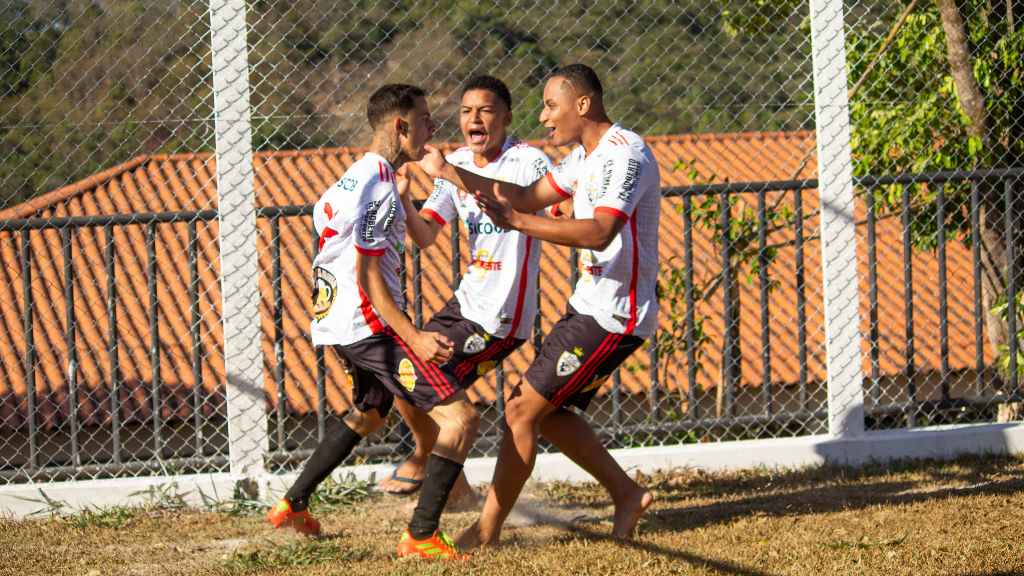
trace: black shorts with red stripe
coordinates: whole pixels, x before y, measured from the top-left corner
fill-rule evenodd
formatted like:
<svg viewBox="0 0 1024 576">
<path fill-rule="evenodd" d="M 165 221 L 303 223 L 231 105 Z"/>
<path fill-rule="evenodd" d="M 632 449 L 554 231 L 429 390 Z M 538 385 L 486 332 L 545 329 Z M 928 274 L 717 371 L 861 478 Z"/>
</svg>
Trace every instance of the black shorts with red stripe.
<svg viewBox="0 0 1024 576">
<path fill-rule="evenodd" d="M 389 412 L 396 396 L 412 406 L 428 411 L 463 387 L 449 364 L 439 366 L 423 360 L 414 354 L 410 346 L 397 335 L 392 328 L 387 327 L 366 338 L 349 345 L 333 347 L 338 356 L 347 360 L 354 367 L 353 390 L 352 394 L 354 406 L 363 413 L 375 408 L 382 418 Z"/>
<path fill-rule="evenodd" d="M 449 362 L 463 387 L 467 387 L 493 369 L 516 349 L 524 343 L 526 339 L 518 339 L 511 337 L 500 339 L 487 333 L 479 324 L 465 318 L 461 313 L 461 308 L 457 299 L 452 297 L 441 310 L 437 312 L 423 328 L 424 331 L 442 333 L 454 343 L 454 354 Z"/>
<path fill-rule="evenodd" d="M 602 328 L 592 316 L 580 314 L 569 305 L 566 314 L 557 322 L 545 339 L 537 358 L 523 376 L 532 387 L 556 407 L 573 405 L 585 410 L 600 387 L 620 364 L 642 345 L 645 339 L 637 336 L 612 333 Z"/>
</svg>

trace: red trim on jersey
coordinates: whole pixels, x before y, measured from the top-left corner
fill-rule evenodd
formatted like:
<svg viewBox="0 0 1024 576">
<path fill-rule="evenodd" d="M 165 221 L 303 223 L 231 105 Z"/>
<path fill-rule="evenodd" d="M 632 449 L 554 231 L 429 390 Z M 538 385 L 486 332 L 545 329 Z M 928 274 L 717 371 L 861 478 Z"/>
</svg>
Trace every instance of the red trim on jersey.
<svg viewBox="0 0 1024 576">
<path fill-rule="evenodd" d="M 557 217 L 562 215 L 562 213 L 559 208 L 559 204 L 553 204 L 550 211 L 551 215 Z"/>
<path fill-rule="evenodd" d="M 385 254 L 385 249 L 365 249 L 358 246 L 355 246 L 356 251 L 360 254 L 368 256 L 381 256 Z"/>
<path fill-rule="evenodd" d="M 503 155 L 504 151 L 504 143 L 502 147 L 495 156 L 495 157 L 487 161 L 482 165 L 478 164 L 476 158 L 475 153 L 473 157 L 473 162 L 475 166 L 479 168 L 483 168 L 496 161 Z"/>
<path fill-rule="evenodd" d="M 332 237 L 339 236 L 339 233 L 333 229 L 328 227 L 325 227 L 324 231 L 320 238 L 318 247 L 318 251 L 322 251 L 326 239 Z"/>
<path fill-rule="evenodd" d="M 545 177 L 557 193 L 567 198 L 573 198 L 573 196 L 562 189 L 557 183 L 554 178 L 552 173 L 548 172 Z"/>
<path fill-rule="evenodd" d="M 636 218 L 632 218 L 629 222 L 632 239 L 632 276 L 631 276 L 629 297 L 630 301 L 630 318 L 625 330 L 625 334 L 631 334 L 635 328 L 637 323 L 636 292 L 638 277 L 638 246 L 637 235 Z"/>
<path fill-rule="evenodd" d="M 324 207 L 324 212 L 328 219 L 329 220 L 333 219 L 334 214 L 332 208 L 329 203 L 325 202 Z"/>
<path fill-rule="evenodd" d="M 400 344 L 410 358 L 419 368 L 423 373 L 425 377 L 442 399 L 454 393 L 454 389 L 450 385 L 445 377 L 440 372 L 437 366 L 430 362 L 424 360 L 415 354 L 408 345 L 392 329 L 395 338 Z"/>
<path fill-rule="evenodd" d="M 383 325 L 380 321 L 373 309 L 370 301 L 367 296 L 357 282 L 357 287 L 361 302 L 360 303 L 360 308 L 365 322 L 374 334 L 384 329 Z"/>
<path fill-rule="evenodd" d="M 519 280 L 519 287 L 515 312 L 511 328 L 509 335 L 514 337 L 517 329 L 520 323 L 522 308 L 524 300 L 527 281 L 527 267 L 530 259 L 530 255 L 532 240 L 532 236 L 526 236 L 526 242 L 524 259 L 522 269 Z"/>
<path fill-rule="evenodd" d="M 629 222 L 630 218 L 623 212 L 617 209 L 609 207 L 603 206 L 599 206 L 594 209 L 595 213 L 601 212 L 610 214 L 618 218 L 624 222 Z"/>
<path fill-rule="evenodd" d="M 587 382 L 599 366 L 615 349 L 623 335 L 609 333 L 598 348 L 577 372 L 575 376 L 552 398 L 551 403 L 556 406 L 560 406 Z"/>
<path fill-rule="evenodd" d="M 446 222 L 441 216 L 431 209 L 425 208 L 420 211 L 421 216 L 426 216 L 431 218 L 441 225 L 443 228 L 446 224 Z"/>
<path fill-rule="evenodd" d="M 383 167 L 382 163 L 378 162 L 379 176 L 381 181 L 385 180 L 384 179 L 384 174 Z"/>
</svg>

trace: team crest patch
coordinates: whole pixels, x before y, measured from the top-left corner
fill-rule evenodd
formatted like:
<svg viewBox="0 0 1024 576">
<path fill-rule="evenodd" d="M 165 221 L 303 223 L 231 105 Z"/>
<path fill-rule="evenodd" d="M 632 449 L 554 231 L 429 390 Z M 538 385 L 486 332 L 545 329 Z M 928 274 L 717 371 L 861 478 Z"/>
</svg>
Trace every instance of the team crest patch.
<svg viewBox="0 0 1024 576">
<path fill-rule="evenodd" d="M 478 376 L 483 376 L 495 368 L 497 361 L 487 361 L 481 363 L 477 366 L 477 370 Z"/>
<path fill-rule="evenodd" d="M 483 351 L 486 347 L 486 341 L 481 335 L 474 333 L 467 338 L 464 345 L 464 353 L 469 354 L 476 354 Z"/>
<path fill-rule="evenodd" d="M 556 364 L 556 375 L 562 377 L 567 376 L 573 373 L 580 368 L 581 363 L 578 355 L 566 350 L 559 358 Z"/>
<path fill-rule="evenodd" d="M 589 392 L 598 388 L 604 384 L 608 380 L 609 376 L 607 375 L 600 378 L 596 378 L 592 383 L 581 390 L 581 393 Z"/>
<path fill-rule="evenodd" d="M 416 378 L 416 373 L 412 363 L 408 358 L 402 359 L 399 365 L 399 374 L 395 376 L 396 380 L 411 393 L 414 390 Z"/>
<path fill-rule="evenodd" d="M 313 290 L 311 300 L 312 309 L 315 319 L 319 321 L 325 318 L 328 314 L 337 294 L 337 281 L 335 276 L 322 267 L 316 267 L 313 272 Z"/>
</svg>

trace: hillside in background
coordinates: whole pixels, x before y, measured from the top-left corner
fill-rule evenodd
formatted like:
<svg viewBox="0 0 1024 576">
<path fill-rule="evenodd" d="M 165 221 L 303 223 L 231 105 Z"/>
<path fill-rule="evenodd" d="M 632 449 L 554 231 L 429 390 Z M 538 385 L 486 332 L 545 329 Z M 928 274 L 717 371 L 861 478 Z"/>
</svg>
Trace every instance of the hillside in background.
<svg viewBox="0 0 1024 576">
<path fill-rule="evenodd" d="M 522 139 L 543 137 L 538 120 L 541 82 L 554 67 L 577 61 L 589 63 L 602 74 L 613 118 L 648 135 L 813 128 L 809 47 L 799 11 L 753 36 L 726 33 L 721 5 L 705 0 L 679 5 L 673 2 L 501 2 L 485 8 L 474 2 L 448 0 L 425 7 L 419 2 L 282 0 L 252 2 L 249 13 L 254 144 L 258 150 L 303 149 L 367 144 L 363 107 L 366 96 L 381 84 L 393 80 L 419 83 L 430 91 L 441 142 L 458 138 L 458 89 L 473 74 L 492 73 L 504 79 L 513 90 L 517 115 L 513 133 Z M 7 206 L 88 176 L 143 153 L 210 152 L 213 148 L 213 104 L 207 2 L 143 0 L 68 4 L 15 0 L 1 13 L 6 23 L 0 39 L 3 68 L 0 83 L 0 205 Z"/>
</svg>

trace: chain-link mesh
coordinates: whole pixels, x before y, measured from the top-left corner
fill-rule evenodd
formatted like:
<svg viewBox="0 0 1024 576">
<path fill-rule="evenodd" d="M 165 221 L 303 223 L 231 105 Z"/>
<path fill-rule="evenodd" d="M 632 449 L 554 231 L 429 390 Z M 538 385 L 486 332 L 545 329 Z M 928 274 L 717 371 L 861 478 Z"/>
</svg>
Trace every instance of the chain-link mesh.
<svg viewBox="0 0 1024 576">
<path fill-rule="evenodd" d="M 1018 323 L 1021 261 L 1012 241 L 1020 230 L 1017 172 L 912 177 L 898 182 L 864 176 L 976 169 L 1011 169 L 1023 166 L 1019 93 L 1021 4 L 868 2 L 845 6 L 845 42 L 835 1 L 822 10 L 797 2 L 503 2 L 495 4 L 309 0 L 75 4 L 3 0 L 0 238 L 2 313 L 8 328 L 0 337 L 0 481 L 228 469 L 243 444 L 249 461 L 291 468 L 351 406 L 349 383 L 334 353 L 310 345 L 310 268 L 317 246 L 310 207 L 364 151 L 370 140 L 364 112 L 367 96 L 387 81 L 423 85 L 448 152 L 462 142 L 458 111 L 462 84 L 474 74 L 492 73 L 506 82 L 513 94 L 515 116 L 509 134 L 539 146 L 557 163 L 570 149 L 549 147 L 538 118 L 543 82 L 560 65 L 581 61 L 598 70 L 611 118 L 646 138 L 662 169 L 660 330 L 603 385 L 586 415 L 611 446 L 643 446 L 828 432 L 831 387 L 852 390 L 837 377 L 862 373 L 866 429 L 1017 419 Z M 544 245 L 535 336 L 469 393 L 485 416 L 474 455 L 496 454 L 505 392 L 518 383 L 587 267 L 573 249 Z M 403 274 L 409 316 L 421 325 L 445 304 L 460 276 L 471 273 L 464 228 L 422 251 L 407 250 Z M 818 193 L 818 167 L 849 171 L 840 154 L 819 159 L 815 152 L 844 146 L 846 99 L 830 91 L 835 70 L 845 71 L 855 199 L 846 221 L 831 189 Z M 357 450 L 358 457 L 393 458 L 407 450 L 412 438 L 396 416 Z M 227 136 L 250 133 L 256 234 L 246 202 L 220 206 L 245 171 L 250 151 Z M 249 288 L 258 283 L 260 342 L 235 338 L 240 310 L 255 310 L 239 271 L 252 269 Z M 248 108 L 220 84 L 238 59 L 248 60 Z M 261 350 L 264 404 L 244 373 L 235 381 L 233 369 Z M 250 420 L 229 433 L 247 437 L 249 444 L 229 440 L 228 417 L 237 412 Z M 425 199 L 433 183 L 414 169 L 413 196 Z M 254 241 L 256 256 L 234 262 Z M 843 364 L 843 350 L 863 361 Z M 230 222 L 228 245 L 218 222 Z"/>
<path fill-rule="evenodd" d="M 1013 171 L 1001 179 L 925 176 L 894 185 L 865 186 L 858 191 L 857 213 L 860 261 L 865 361 L 866 428 L 875 429 L 951 423 L 1019 420 L 1017 345 L 1011 334 L 1024 327 L 1016 316 L 1021 310 L 1006 296 L 1021 291 L 1019 244 L 1021 185 Z M 1021 97 L 1021 23 L 1024 7 L 1022 3 L 938 2 L 867 2 L 851 7 L 846 20 L 855 175 L 1021 168 L 1024 164 L 1024 118 Z"/>
</svg>

